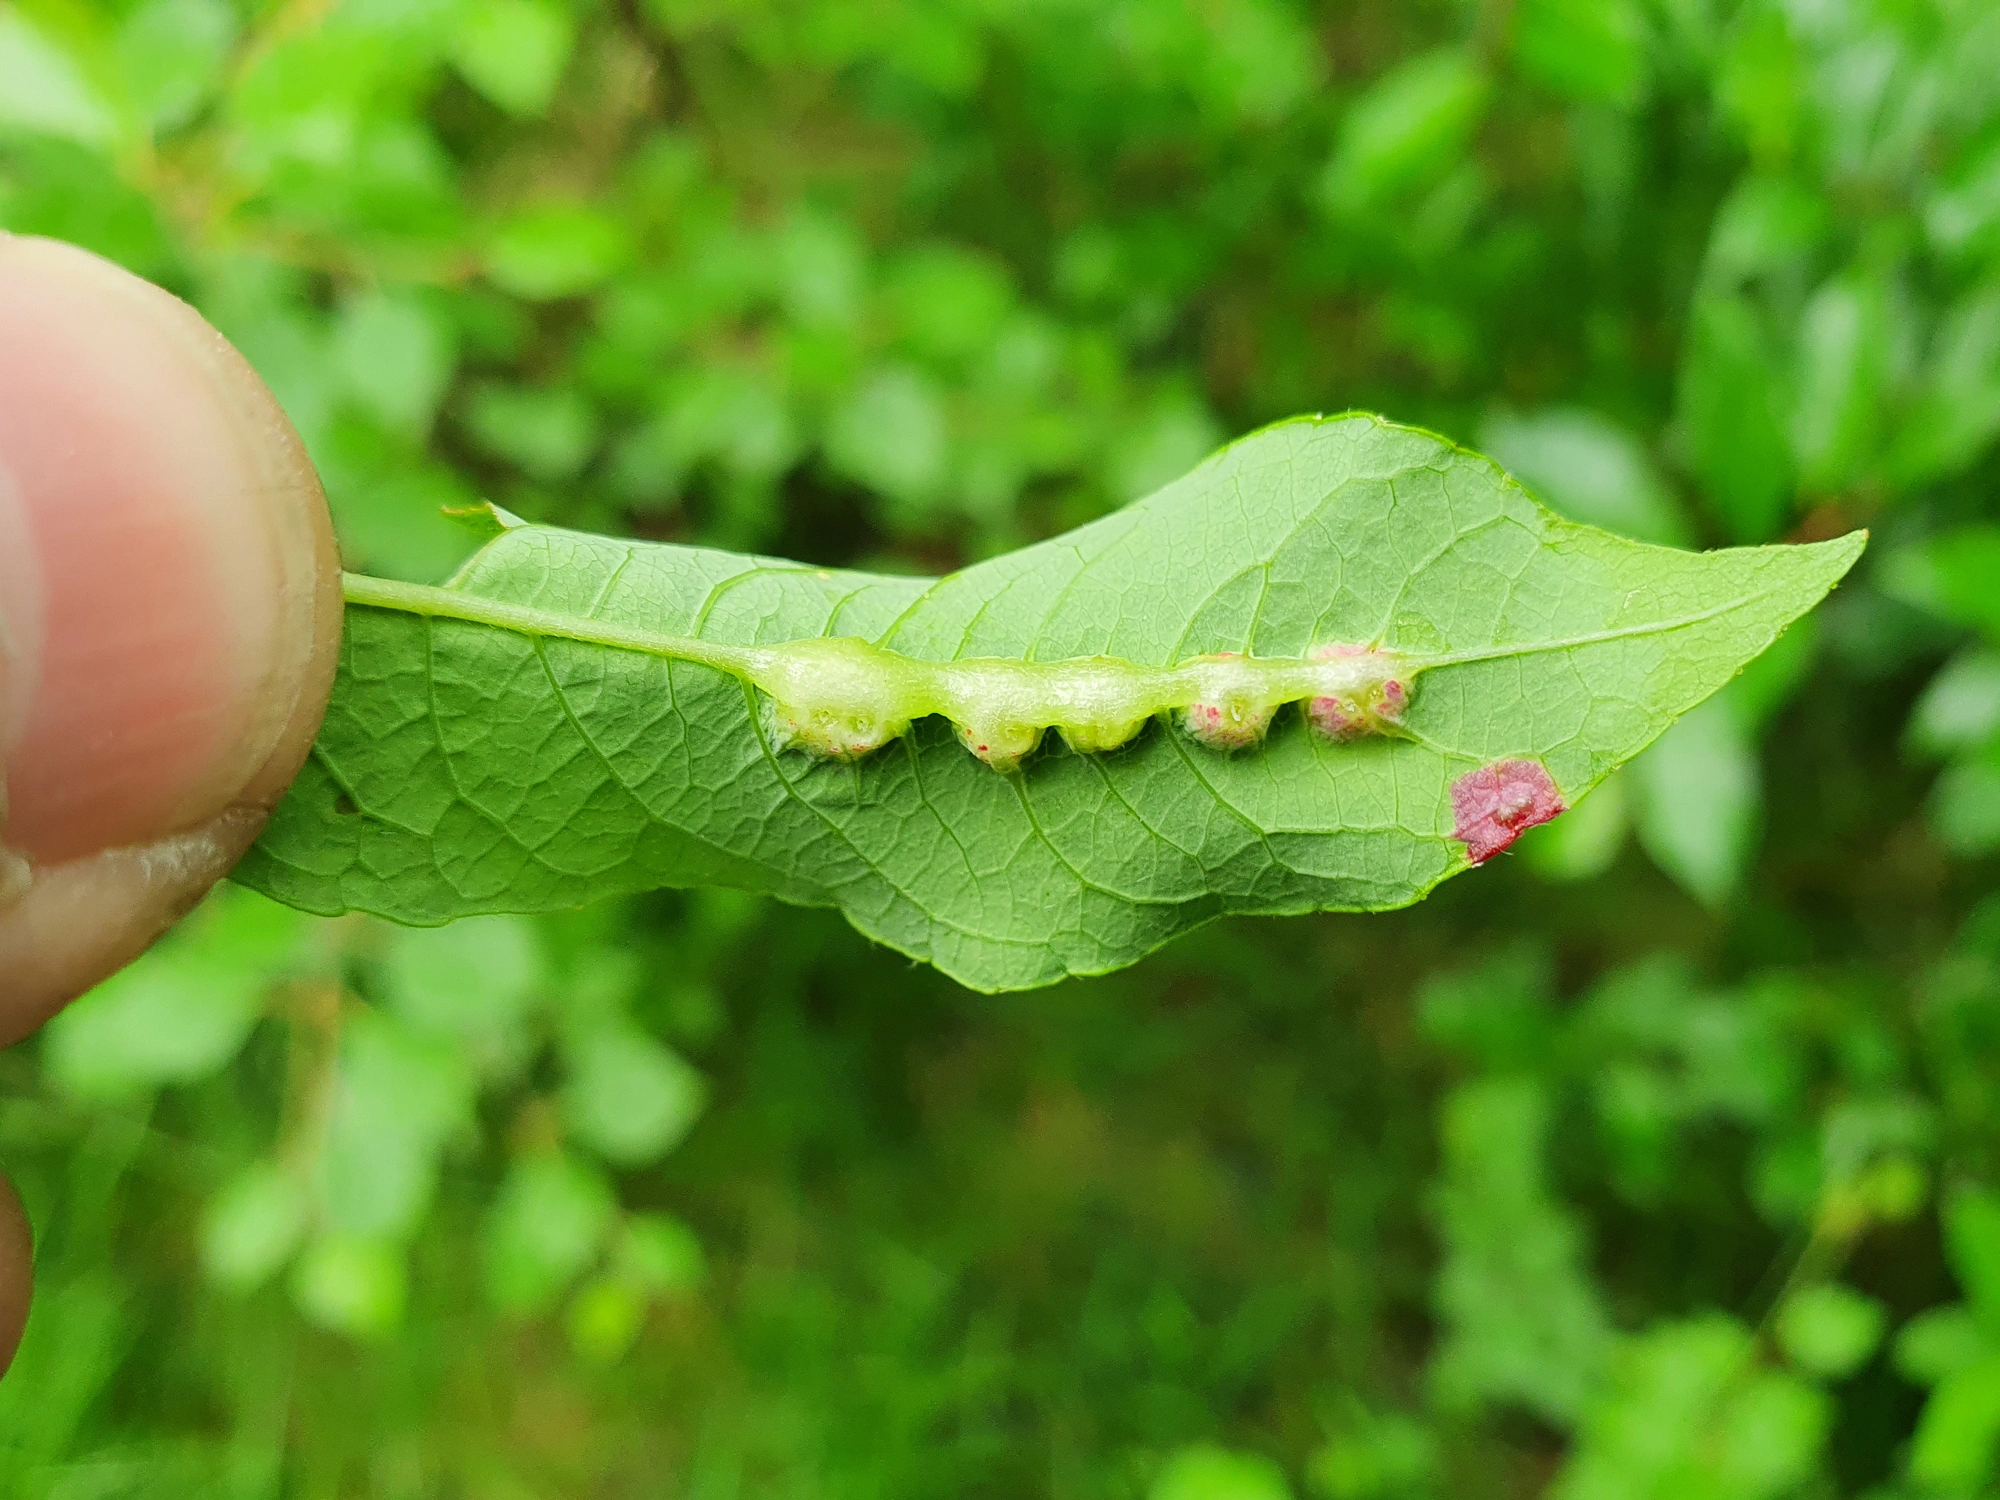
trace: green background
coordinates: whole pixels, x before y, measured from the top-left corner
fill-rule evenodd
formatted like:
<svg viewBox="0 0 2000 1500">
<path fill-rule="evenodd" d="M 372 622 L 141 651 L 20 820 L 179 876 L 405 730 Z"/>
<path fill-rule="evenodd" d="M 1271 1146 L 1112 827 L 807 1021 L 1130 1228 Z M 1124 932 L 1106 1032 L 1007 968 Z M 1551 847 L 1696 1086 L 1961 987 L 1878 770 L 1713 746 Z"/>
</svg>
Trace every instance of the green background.
<svg viewBox="0 0 2000 1500">
<path fill-rule="evenodd" d="M 981 998 L 860 939 L 836 917 L 712 891 L 419 932 L 303 917 L 227 890 L 152 956 L 0 1060 L 0 1148 L 41 1234 L 37 1313 L 0 1398 L 0 1487 L 37 1497 L 1143 1497 L 1148 1500 L 1968 1498 L 2000 1490 L 2000 269 L 2000 9 L 1986 0 L 1358 0 L 284 0 L 0 0 L 0 226 L 81 241 L 193 299 L 270 380 L 320 462 L 353 566 L 435 580 L 471 546 L 438 509 L 489 498 L 535 520 L 909 572 L 953 567 L 1088 520 L 1180 473 L 1222 439 L 1293 411 L 1372 408 L 1485 447 L 1565 513 L 1645 539 L 1711 545 L 1875 531 L 1860 571 L 1812 621 L 1575 811 L 1411 912 L 1219 923 L 1113 978 Z"/>
</svg>

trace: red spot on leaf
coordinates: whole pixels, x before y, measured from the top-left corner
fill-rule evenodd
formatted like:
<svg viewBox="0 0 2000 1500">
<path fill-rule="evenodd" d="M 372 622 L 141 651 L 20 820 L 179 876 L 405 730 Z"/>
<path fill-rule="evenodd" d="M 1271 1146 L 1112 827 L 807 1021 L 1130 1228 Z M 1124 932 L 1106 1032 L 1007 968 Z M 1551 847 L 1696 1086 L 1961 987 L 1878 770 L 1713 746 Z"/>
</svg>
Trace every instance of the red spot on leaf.
<svg viewBox="0 0 2000 1500">
<path fill-rule="evenodd" d="M 1456 821 L 1452 836 L 1464 842 L 1473 864 L 1482 863 L 1507 849 L 1524 831 L 1548 822 L 1567 808 L 1546 768 L 1537 761 L 1515 759 L 1501 761 L 1466 774 L 1454 782 L 1450 793 Z"/>
</svg>

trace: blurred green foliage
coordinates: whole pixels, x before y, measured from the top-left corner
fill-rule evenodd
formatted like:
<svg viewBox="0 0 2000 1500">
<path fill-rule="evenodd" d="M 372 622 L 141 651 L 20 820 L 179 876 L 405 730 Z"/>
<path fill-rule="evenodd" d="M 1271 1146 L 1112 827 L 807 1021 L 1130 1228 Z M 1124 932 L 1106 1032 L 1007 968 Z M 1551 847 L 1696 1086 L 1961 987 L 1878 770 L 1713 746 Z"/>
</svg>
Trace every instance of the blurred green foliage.
<svg viewBox="0 0 2000 1500">
<path fill-rule="evenodd" d="M 835 918 L 708 892 L 424 932 L 303 919 L 232 892 L 1 1065 L 0 1146 L 41 1232 L 40 1298 L 18 1368 L 0 1387 L 0 1481 L 20 1497 L 1015 1496 L 1953 1500 L 2000 1490 L 2000 324 L 2000 7 L 1955 0 L 0 0 L 0 225 L 84 242 L 193 299 L 269 378 L 319 460 L 354 565 L 431 579 L 468 545 L 439 509 L 488 497 L 536 519 L 890 567 L 946 567 L 1088 519 L 1184 469 L 1221 437 L 1291 411 L 1369 406 L 1488 446 L 1559 509 L 1645 539 L 1694 544 L 1877 529 L 1869 564 L 1825 612 L 1578 810 L 1415 912 L 1219 925 L 1114 978 L 992 1000 L 869 948 Z"/>
</svg>

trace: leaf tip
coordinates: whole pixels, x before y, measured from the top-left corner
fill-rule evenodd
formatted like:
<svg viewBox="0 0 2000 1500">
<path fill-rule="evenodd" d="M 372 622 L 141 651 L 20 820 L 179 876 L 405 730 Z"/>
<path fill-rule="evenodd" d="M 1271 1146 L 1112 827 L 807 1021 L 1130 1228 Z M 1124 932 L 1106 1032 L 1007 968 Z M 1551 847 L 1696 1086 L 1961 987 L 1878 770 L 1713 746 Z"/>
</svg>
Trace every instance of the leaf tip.
<svg viewBox="0 0 2000 1500">
<path fill-rule="evenodd" d="M 1867 528 L 1858 528 L 1843 535 L 1812 545 L 1817 549 L 1822 549 L 1840 564 L 1836 579 L 1850 569 L 1865 551 L 1871 539 L 1871 534 Z"/>
</svg>

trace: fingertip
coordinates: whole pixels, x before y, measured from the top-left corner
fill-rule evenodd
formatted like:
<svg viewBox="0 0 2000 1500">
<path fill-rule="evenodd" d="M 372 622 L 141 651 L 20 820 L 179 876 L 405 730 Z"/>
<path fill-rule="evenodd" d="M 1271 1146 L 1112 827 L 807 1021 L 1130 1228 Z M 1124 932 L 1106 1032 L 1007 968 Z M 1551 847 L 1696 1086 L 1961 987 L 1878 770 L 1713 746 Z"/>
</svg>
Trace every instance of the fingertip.
<svg viewBox="0 0 2000 1500">
<path fill-rule="evenodd" d="M 12 631 L 35 644 L 32 685 L 6 768 L 12 803 L 8 843 L 41 864 L 148 840 L 213 815 L 271 758 L 303 693 L 326 682 L 325 645 L 338 620 L 337 567 L 322 492 L 293 431 L 250 368 L 189 306 L 96 257 L 50 240 L 0 240 L 0 469 L 10 475 L 17 529 L 25 529 L 39 617 Z"/>
<path fill-rule="evenodd" d="M 340 626 L 339 566 L 322 491 L 298 439 L 267 389 L 235 351 L 187 305 L 95 256 L 56 242 L 0 236 L 0 648 L 0 752 L 8 793 L 5 842 L 33 871 L 29 892 L 0 918 L 0 983 L 19 1016 L 37 1016 L 127 959 L 226 869 L 304 760 L 331 686 Z"/>
</svg>

